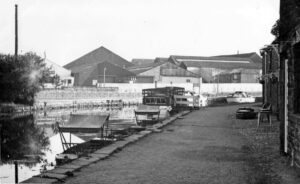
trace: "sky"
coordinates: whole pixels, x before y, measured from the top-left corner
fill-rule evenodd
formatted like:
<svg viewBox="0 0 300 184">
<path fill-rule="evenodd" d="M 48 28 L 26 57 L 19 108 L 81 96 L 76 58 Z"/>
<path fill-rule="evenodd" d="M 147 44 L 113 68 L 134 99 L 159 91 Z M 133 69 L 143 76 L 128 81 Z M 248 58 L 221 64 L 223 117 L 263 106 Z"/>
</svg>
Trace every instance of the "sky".
<svg viewBox="0 0 300 184">
<path fill-rule="evenodd" d="M 275 37 L 269 32 L 279 17 L 279 0 L 148 0 L 0 0 L 0 53 L 9 54 L 14 54 L 14 4 L 18 4 L 19 38 L 19 53 L 34 52 L 62 66 L 101 46 L 105 47 L 129 61 L 134 58 L 154 59 L 156 57 L 169 57 L 169 55 L 208 56 L 253 52 L 259 53 L 259 49 L 273 41 Z"/>
</svg>

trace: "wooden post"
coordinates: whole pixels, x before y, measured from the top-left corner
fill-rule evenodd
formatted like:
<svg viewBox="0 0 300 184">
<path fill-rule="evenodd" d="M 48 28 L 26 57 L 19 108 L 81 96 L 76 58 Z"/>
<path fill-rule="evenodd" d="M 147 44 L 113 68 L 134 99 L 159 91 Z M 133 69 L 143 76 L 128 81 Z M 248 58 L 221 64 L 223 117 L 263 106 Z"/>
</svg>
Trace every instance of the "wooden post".
<svg viewBox="0 0 300 184">
<path fill-rule="evenodd" d="M 18 183 L 18 161 L 14 161 L 15 169 L 15 183 Z"/>
</svg>

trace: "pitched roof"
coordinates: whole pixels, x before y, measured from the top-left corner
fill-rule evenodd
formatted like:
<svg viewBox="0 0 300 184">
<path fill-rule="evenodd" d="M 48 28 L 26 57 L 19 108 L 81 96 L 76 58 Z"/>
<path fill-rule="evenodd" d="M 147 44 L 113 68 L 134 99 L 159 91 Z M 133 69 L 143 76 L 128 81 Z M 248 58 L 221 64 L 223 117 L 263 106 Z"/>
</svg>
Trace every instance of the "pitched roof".
<svg viewBox="0 0 300 184">
<path fill-rule="evenodd" d="M 250 59 L 255 63 L 260 63 L 261 65 L 262 59 L 256 52 L 252 52 L 250 53 L 237 54 L 231 55 L 225 55 L 215 56 L 218 57 L 231 57 L 242 58 L 246 58 Z"/>
<path fill-rule="evenodd" d="M 104 63 L 100 63 L 97 65 L 98 69 L 98 75 L 104 75 L 104 68 L 106 68 L 105 70 L 105 74 L 108 75 L 121 77 L 128 76 L 136 76 L 135 73 L 132 72 L 128 70 L 123 68 L 116 65 L 114 65 L 108 62 L 102 62 Z"/>
<path fill-rule="evenodd" d="M 161 65 L 165 63 L 161 63 L 159 62 L 157 63 L 147 63 L 149 64 L 145 63 L 147 64 L 136 65 L 126 68 L 128 70 L 136 74 L 142 73 L 153 68 Z"/>
<path fill-rule="evenodd" d="M 150 64 L 154 62 L 154 59 L 144 59 L 134 58 L 136 59 L 132 59 L 131 63 L 134 65 L 139 65 Z"/>
<path fill-rule="evenodd" d="M 85 65 L 97 64 L 106 61 L 119 66 L 122 67 L 126 67 L 134 65 L 132 64 L 123 58 L 119 56 L 111 51 L 102 46 L 92 51 L 73 61 L 65 65 L 64 67 L 68 69 L 72 69 L 75 67 Z"/>
<path fill-rule="evenodd" d="M 55 74 L 59 75 L 61 79 L 66 77 L 70 77 L 71 75 L 71 70 L 69 70 L 65 68 L 50 60 L 46 58 L 45 57 L 44 61 L 47 67 L 48 67 L 55 71 Z"/>
<path fill-rule="evenodd" d="M 165 62 L 169 61 L 169 58 L 160 57 L 156 57 L 154 61 L 155 62 Z"/>
<path fill-rule="evenodd" d="M 194 67 L 209 68 L 230 69 L 240 68 L 255 69 L 261 69 L 262 67 L 261 63 L 255 62 L 250 58 L 246 57 L 248 55 L 246 55 L 241 57 L 229 56 L 214 56 L 210 57 L 196 56 L 172 56 L 172 58 L 178 62 L 183 62 L 188 67 Z"/>
</svg>

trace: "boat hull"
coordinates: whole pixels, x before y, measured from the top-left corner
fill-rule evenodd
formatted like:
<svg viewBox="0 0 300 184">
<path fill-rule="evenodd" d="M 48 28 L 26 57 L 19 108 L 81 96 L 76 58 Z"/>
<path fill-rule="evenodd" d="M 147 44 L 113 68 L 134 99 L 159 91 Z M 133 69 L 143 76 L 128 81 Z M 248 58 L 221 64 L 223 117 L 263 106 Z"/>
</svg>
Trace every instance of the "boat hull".
<svg viewBox="0 0 300 184">
<path fill-rule="evenodd" d="M 253 103 L 255 102 L 255 98 L 253 97 L 245 97 L 241 98 L 243 97 L 239 98 L 231 97 L 227 97 L 226 99 L 228 103 Z"/>
</svg>

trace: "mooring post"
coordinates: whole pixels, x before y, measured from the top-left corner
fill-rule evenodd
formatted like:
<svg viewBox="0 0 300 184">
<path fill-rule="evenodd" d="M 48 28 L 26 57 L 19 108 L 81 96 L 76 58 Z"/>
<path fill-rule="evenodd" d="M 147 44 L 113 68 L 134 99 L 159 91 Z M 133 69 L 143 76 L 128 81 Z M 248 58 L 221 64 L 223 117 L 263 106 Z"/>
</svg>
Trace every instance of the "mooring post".
<svg viewBox="0 0 300 184">
<path fill-rule="evenodd" d="M 14 161 L 15 169 L 15 183 L 18 183 L 18 161 Z"/>
</svg>

